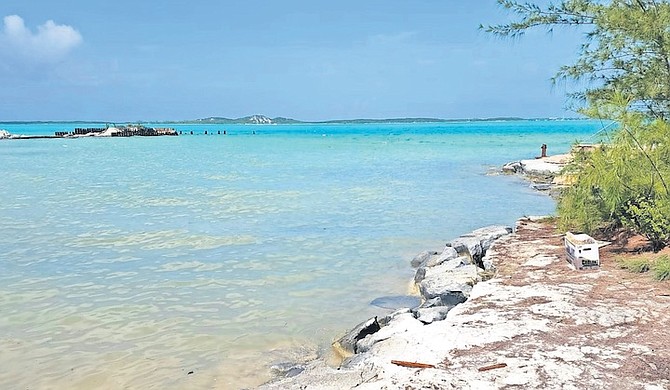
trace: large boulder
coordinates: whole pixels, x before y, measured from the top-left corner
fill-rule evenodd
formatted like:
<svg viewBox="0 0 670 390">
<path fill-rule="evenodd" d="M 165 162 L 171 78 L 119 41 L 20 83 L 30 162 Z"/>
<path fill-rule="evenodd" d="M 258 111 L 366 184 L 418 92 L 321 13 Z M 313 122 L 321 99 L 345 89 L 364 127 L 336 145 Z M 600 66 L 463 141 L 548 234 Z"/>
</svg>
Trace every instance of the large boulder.
<svg viewBox="0 0 670 390">
<path fill-rule="evenodd" d="M 427 300 L 419 307 L 411 310 L 415 317 L 424 324 L 428 324 L 434 322 L 444 320 L 449 312 L 456 305 L 445 305 L 440 297 L 436 297 Z"/>
<path fill-rule="evenodd" d="M 466 255 L 471 258 L 473 263 L 483 269 L 482 258 L 495 240 L 512 232 L 512 228 L 508 226 L 496 225 L 490 226 L 474 230 L 471 233 L 465 234 L 449 242 L 448 245 L 455 249 L 460 254 Z"/>
<path fill-rule="evenodd" d="M 448 264 L 435 267 L 427 268 L 425 277 L 419 284 L 419 289 L 423 297 L 427 300 L 439 297 L 442 303 L 447 306 L 456 305 L 465 301 L 469 296 L 473 286 L 481 279 L 478 274 L 478 268 L 473 265 L 468 265 L 453 269 L 448 268 Z"/>
<path fill-rule="evenodd" d="M 451 241 L 447 244 L 454 249 L 460 254 L 469 256 L 472 260 L 477 260 L 481 258 L 483 254 L 483 251 L 481 246 L 481 242 L 479 238 L 473 235 L 467 234 L 468 235 L 463 235 Z"/>
<path fill-rule="evenodd" d="M 454 259 L 458 257 L 459 255 L 456 249 L 452 248 L 454 247 L 447 246 L 441 254 L 432 256 L 425 262 L 425 266 L 432 267 L 439 265 Z"/>
<path fill-rule="evenodd" d="M 520 161 L 522 168 L 523 173 L 530 175 L 554 175 L 559 173 L 563 169 L 564 164 L 559 164 L 552 161 L 548 161 L 547 159 L 531 159 L 527 160 L 522 160 Z"/>
<path fill-rule="evenodd" d="M 501 237 L 510 234 L 513 230 L 511 226 L 498 225 L 490 226 L 474 230 L 471 234 L 476 237 L 480 238 L 480 243 L 483 251 L 486 252 L 494 241 Z"/>
<path fill-rule="evenodd" d="M 377 316 L 359 324 L 341 338 L 334 343 L 336 347 L 337 347 L 347 354 L 353 354 L 357 353 L 356 344 L 360 340 L 371 334 L 378 332 L 381 328 L 381 327 L 377 320 Z"/>
<path fill-rule="evenodd" d="M 523 166 L 520 161 L 514 161 L 516 162 L 511 162 L 504 165 L 503 164 L 502 171 L 505 173 L 513 174 L 518 173 L 522 173 L 523 171 Z"/>
<path fill-rule="evenodd" d="M 457 255 L 449 260 L 435 265 L 430 267 L 437 267 L 439 266 L 441 270 L 449 271 L 469 264 L 469 259 L 466 257 Z"/>
<path fill-rule="evenodd" d="M 421 266 L 427 262 L 431 257 L 438 254 L 437 252 L 433 251 L 422 251 L 414 257 L 411 261 L 411 265 L 413 268 L 417 268 Z"/>
<path fill-rule="evenodd" d="M 415 318 L 413 313 L 408 310 L 404 310 L 393 314 L 386 324 L 379 331 L 369 335 L 357 342 L 356 351 L 359 353 L 368 352 L 375 344 L 389 339 L 393 336 L 400 333 L 405 333 L 411 330 L 415 329 L 424 325 Z"/>
<path fill-rule="evenodd" d="M 378 319 L 378 324 L 379 324 L 382 329 L 393 321 L 398 317 L 404 315 L 408 313 L 413 313 L 413 309 L 405 308 L 401 308 L 385 316 Z"/>
<path fill-rule="evenodd" d="M 418 284 L 426 277 L 427 270 L 433 268 L 439 267 L 440 270 L 449 271 L 465 265 L 469 264 L 469 259 L 463 256 L 458 256 L 456 253 L 456 257 L 452 258 L 447 261 L 437 264 L 433 264 L 429 263 L 418 268 L 415 273 L 414 280 L 415 283 Z"/>
<path fill-rule="evenodd" d="M 441 321 L 446 318 L 448 313 L 454 306 L 436 306 L 438 307 L 422 308 L 418 309 L 415 315 L 417 319 L 421 322 L 425 324 L 429 324 L 437 321 Z"/>
</svg>

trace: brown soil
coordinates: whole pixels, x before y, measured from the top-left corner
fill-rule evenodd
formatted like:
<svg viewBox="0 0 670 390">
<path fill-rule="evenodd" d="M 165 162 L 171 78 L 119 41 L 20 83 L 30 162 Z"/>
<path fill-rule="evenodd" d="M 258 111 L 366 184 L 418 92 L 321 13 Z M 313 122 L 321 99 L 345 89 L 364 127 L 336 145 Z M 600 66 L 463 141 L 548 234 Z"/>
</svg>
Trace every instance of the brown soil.
<svg viewBox="0 0 670 390">
<path fill-rule="evenodd" d="M 605 235 L 603 239 L 612 243 L 601 250 L 601 253 L 608 253 L 614 255 L 626 255 L 647 253 L 651 251 L 651 245 L 647 239 L 640 235 L 636 235 L 624 230 Z"/>
</svg>

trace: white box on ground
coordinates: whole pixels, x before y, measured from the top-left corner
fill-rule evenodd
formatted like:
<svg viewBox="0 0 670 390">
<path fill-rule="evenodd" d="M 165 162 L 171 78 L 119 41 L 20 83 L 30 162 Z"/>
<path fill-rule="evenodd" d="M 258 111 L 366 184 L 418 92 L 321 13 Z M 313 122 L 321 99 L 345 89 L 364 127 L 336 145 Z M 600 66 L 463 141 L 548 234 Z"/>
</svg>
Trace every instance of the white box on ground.
<svg viewBox="0 0 670 390">
<path fill-rule="evenodd" d="M 574 234 L 570 232 L 567 232 L 564 239 L 567 256 L 567 260 L 574 269 L 590 269 L 599 268 L 600 264 L 599 253 L 599 243 L 587 234 Z"/>
</svg>

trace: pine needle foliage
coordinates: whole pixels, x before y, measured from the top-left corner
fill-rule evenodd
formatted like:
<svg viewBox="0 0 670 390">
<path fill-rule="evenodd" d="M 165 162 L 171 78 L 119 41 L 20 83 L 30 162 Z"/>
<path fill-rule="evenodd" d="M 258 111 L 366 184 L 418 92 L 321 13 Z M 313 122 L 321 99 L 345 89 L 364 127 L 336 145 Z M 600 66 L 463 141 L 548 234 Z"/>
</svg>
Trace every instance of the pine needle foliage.
<svg viewBox="0 0 670 390">
<path fill-rule="evenodd" d="M 549 2 L 545 7 L 532 3 L 507 0 L 497 0 L 500 5 L 519 17 L 515 21 L 501 25 L 479 26 L 483 30 L 502 37 L 519 37 L 532 28 L 540 27 L 552 32 L 554 28 L 570 26 L 578 28 L 585 33 L 585 39 L 580 48 L 580 55 L 576 62 L 562 67 L 554 80 L 575 80 L 584 82 L 588 87 L 571 95 L 579 101 L 597 105 L 609 101 L 618 92 L 634 97 L 635 108 L 657 118 L 667 118 L 670 114 L 670 27 L 670 2 L 663 0 L 568 0 Z"/>
<path fill-rule="evenodd" d="M 625 227 L 646 237 L 651 243 L 654 250 L 662 249 L 670 240 L 670 194 L 668 185 L 670 181 L 670 125 L 662 119 L 651 119 L 643 113 L 628 109 L 632 101 L 617 94 L 614 102 L 593 107 L 586 113 L 593 117 L 605 117 L 615 119 L 620 126 L 611 136 L 611 142 L 598 148 L 591 153 L 585 152 L 578 155 L 574 163 L 566 169 L 576 177 L 576 184 L 562 194 L 558 205 L 559 225 L 562 229 L 590 232 Z"/>
</svg>

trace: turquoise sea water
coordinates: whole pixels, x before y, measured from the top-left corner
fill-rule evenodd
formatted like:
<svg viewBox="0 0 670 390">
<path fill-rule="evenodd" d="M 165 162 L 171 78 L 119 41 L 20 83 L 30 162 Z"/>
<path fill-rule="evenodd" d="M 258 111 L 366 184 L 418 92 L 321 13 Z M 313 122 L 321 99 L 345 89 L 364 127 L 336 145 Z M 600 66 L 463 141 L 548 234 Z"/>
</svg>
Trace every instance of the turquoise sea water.
<svg viewBox="0 0 670 390">
<path fill-rule="evenodd" d="M 504 162 L 536 156 L 544 142 L 550 154 L 566 152 L 575 140 L 589 140 L 602 124 L 588 121 L 520 121 L 425 124 L 245 126 L 166 125 L 196 136 L 27 140 L 0 140 L 0 343 L 0 388 L 237 388 L 254 385 L 268 378 L 268 365 L 312 353 L 325 353 L 331 341 L 349 327 L 384 310 L 368 305 L 376 296 L 406 294 L 412 271 L 408 260 L 423 249 L 440 249 L 448 239 L 487 224 L 511 224 L 522 215 L 552 213 L 554 201 L 529 189 L 519 178 L 486 174 Z M 15 134 L 50 134 L 86 124 L 0 124 L 0 128 Z M 201 135 L 207 129 L 209 133 L 226 130 L 228 135 Z"/>
</svg>

